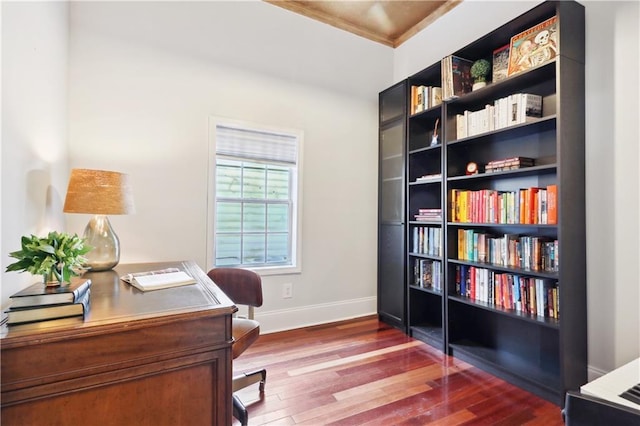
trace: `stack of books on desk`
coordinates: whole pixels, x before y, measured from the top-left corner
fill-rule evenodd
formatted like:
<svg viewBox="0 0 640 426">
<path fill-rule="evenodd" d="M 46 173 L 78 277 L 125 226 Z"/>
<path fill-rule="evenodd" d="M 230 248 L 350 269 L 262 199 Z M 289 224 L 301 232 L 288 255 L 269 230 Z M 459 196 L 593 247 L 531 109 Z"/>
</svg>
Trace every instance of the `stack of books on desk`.
<svg viewBox="0 0 640 426">
<path fill-rule="evenodd" d="M 8 317 L 7 324 L 17 324 L 71 317 L 84 317 L 89 308 L 91 280 L 84 278 L 73 278 L 70 283 L 55 287 L 48 287 L 43 283 L 36 283 L 11 296 L 11 306 L 6 312 Z"/>
</svg>

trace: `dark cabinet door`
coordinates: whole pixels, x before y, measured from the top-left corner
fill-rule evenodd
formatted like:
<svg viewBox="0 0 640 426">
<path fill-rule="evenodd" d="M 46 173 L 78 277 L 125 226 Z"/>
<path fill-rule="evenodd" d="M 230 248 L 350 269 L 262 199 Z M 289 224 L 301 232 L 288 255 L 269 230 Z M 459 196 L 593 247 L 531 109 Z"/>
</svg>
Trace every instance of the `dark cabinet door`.
<svg viewBox="0 0 640 426">
<path fill-rule="evenodd" d="M 404 183 L 405 157 L 404 152 L 405 124 L 403 119 L 398 119 L 386 127 L 380 130 L 380 153 L 379 170 L 380 176 L 379 209 L 380 215 L 379 219 L 381 223 L 391 223 L 398 224 L 404 222 Z"/>
<path fill-rule="evenodd" d="M 397 327 L 403 328 L 405 324 L 405 254 L 405 227 L 401 224 L 395 225 L 379 225 L 379 234 L 378 289 L 378 312 L 382 320 Z"/>
<path fill-rule="evenodd" d="M 382 321 L 406 331 L 406 290 L 405 286 L 406 244 L 405 212 L 406 138 L 407 80 L 405 80 L 381 92 L 379 96 L 379 152 L 378 265 L 378 315 Z"/>
</svg>

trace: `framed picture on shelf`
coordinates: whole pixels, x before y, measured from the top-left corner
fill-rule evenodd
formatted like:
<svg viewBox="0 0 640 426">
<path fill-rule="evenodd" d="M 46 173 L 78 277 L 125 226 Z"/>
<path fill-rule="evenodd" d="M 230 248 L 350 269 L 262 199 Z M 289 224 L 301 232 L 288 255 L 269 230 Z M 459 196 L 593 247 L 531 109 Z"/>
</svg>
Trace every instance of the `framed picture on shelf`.
<svg viewBox="0 0 640 426">
<path fill-rule="evenodd" d="M 552 60 L 559 55 L 558 20 L 557 15 L 535 26 L 512 37 L 509 46 L 509 56 L 508 77 L 516 74 L 541 65 Z"/>
</svg>

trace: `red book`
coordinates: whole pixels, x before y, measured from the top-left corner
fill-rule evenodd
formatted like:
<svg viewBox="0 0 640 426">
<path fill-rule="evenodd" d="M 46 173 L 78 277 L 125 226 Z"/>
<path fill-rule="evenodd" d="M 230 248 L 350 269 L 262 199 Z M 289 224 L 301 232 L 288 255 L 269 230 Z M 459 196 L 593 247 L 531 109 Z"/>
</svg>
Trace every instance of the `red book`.
<svg viewBox="0 0 640 426">
<path fill-rule="evenodd" d="M 546 189 L 547 189 L 547 220 L 548 224 L 557 224 L 557 199 L 558 195 L 557 194 L 557 185 L 548 185 Z"/>
<path fill-rule="evenodd" d="M 471 266 L 470 271 L 470 298 L 473 300 L 477 299 L 476 298 L 476 268 Z"/>
<path fill-rule="evenodd" d="M 526 199 L 527 210 L 525 224 L 535 224 L 537 216 L 537 198 L 538 188 L 532 187 L 527 189 L 527 201 Z"/>
</svg>

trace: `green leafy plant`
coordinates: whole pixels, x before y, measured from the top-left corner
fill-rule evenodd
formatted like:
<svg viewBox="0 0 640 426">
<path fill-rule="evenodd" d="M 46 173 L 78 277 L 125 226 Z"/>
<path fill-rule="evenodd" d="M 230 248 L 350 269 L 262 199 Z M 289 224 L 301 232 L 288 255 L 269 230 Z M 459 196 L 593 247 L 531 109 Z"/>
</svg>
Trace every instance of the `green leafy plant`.
<svg viewBox="0 0 640 426">
<path fill-rule="evenodd" d="M 482 82 L 486 82 L 488 76 L 490 72 L 490 68 L 491 66 L 488 60 L 484 59 L 479 59 L 472 64 L 470 71 L 471 75 L 473 78 L 475 83 Z"/>
<path fill-rule="evenodd" d="M 6 271 L 28 272 L 35 275 L 44 275 L 46 281 L 54 279 L 60 283 L 69 282 L 71 276 L 78 275 L 78 271 L 87 260 L 84 255 L 93 248 L 85 244 L 85 240 L 75 235 L 50 231 L 46 237 L 42 238 L 34 235 L 22 237 L 21 242 L 22 249 L 9 253 L 9 256 L 19 260 L 7 266 Z"/>
</svg>

